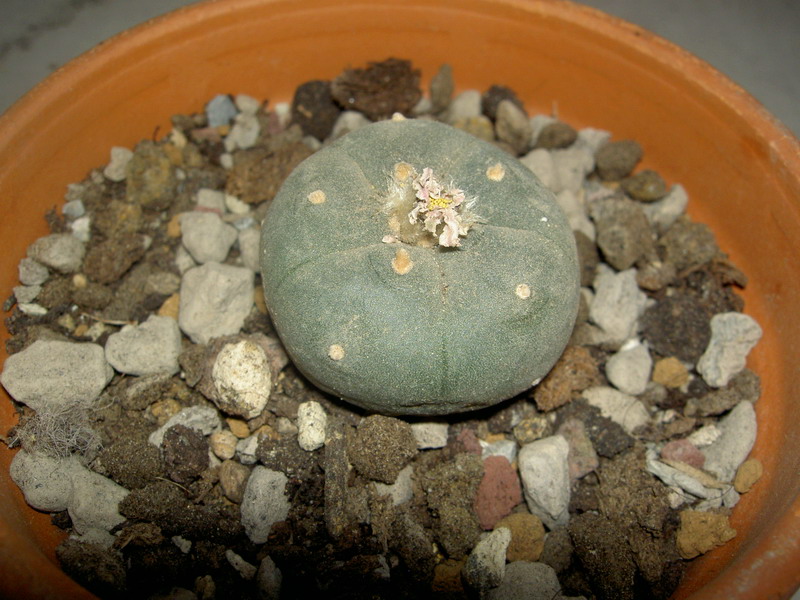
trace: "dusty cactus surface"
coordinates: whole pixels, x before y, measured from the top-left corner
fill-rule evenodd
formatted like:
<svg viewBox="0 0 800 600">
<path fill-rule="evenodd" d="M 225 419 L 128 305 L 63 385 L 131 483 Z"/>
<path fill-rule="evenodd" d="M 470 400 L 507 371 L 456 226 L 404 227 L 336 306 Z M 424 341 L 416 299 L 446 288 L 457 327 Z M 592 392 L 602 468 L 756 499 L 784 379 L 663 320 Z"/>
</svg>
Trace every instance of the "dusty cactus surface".
<svg viewBox="0 0 800 600">
<path fill-rule="evenodd" d="M 303 373 L 318 386 L 368 410 L 389 414 L 445 414 L 487 407 L 526 390 L 547 373 L 563 351 L 575 322 L 579 295 L 578 263 L 573 235 L 552 194 L 510 154 L 444 124 L 422 120 L 393 120 L 375 123 L 348 134 L 302 162 L 287 179 L 269 209 L 262 228 L 261 265 L 266 300 L 273 322 L 289 354 Z"/>
</svg>

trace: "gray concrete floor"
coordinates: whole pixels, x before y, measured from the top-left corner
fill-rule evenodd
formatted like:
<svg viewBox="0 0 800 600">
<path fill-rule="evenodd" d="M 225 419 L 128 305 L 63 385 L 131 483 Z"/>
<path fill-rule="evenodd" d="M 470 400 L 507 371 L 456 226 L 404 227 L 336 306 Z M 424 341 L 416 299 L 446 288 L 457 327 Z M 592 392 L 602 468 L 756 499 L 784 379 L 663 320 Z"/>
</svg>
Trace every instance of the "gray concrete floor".
<svg viewBox="0 0 800 600">
<path fill-rule="evenodd" d="M 710 63 L 746 89 L 800 137 L 800 3 L 796 0 L 614 0 L 582 0 L 586 4 L 640 25 L 692 52 Z M 0 0 L 0 112 L 4 111 L 32 87 L 65 62 L 120 31 L 181 6 L 192 4 L 193 0 Z M 800 600 L 799 591 L 792 600 Z"/>
<path fill-rule="evenodd" d="M 584 3 L 637 24 L 674 42 L 709 62 L 750 92 L 800 137 L 800 34 L 800 2 L 795 0 L 588 0 Z M 192 4 L 194 0 L 0 0 L 0 112 L 5 110 L 22 95 L 56 68 L 101 41 L 131 26 L 184 5 Z"/>
</svg>

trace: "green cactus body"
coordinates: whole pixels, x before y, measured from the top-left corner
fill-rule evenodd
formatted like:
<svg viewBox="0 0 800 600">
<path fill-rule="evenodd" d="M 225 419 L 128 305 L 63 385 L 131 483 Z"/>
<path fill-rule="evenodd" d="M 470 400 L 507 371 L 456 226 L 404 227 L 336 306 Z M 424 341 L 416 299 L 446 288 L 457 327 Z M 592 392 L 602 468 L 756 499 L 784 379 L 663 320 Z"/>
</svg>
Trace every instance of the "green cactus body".
<svg viewBox="0 0 800 600">
<path fill-rule="evenodd" d="M 485 407 L 525 391 L 544 376 L 559 357 L 572 332 L 579 300 L 578 265 L 573 235 L 551 192 L 525 167 L 504 151 L 444 124 L 419 119 L 378 122 L 352 132 L 303 161 L 287 179 L 269 209 L 262 228 L 261 263 L 266 302 L 278 334 L 298 368 L 319 387 L 367 409 L 386 414 L 446 414 Z M 460 236 L 458 248 L 444 247 L 419 224 L 411 226 L 407 211 L 411 176 L 427 169 L 476 200 L 468 231 Z"/>
</svg>

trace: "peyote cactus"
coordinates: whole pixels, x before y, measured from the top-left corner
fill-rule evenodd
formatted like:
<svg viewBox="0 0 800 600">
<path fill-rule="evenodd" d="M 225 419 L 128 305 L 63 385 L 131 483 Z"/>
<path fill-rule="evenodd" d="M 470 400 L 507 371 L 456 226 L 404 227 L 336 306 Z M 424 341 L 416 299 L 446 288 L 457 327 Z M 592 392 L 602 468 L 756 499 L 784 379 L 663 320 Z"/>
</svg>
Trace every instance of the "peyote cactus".
<svg viewBox="0 0 800 600">
<path fill-rule="evenodd" d="M 362 407 L 385 414 L 445 414 L 489 406 L 537 384 L 558 359 L 572 331 L 579 302 L 578 264 L 573 235 L 553 196 L 530 171 L 505 152 L 452 127 L 431 121 L 396 119 L 369 125 L 346 135 L 305 160 L 288 177 L 267 213 L 262 229 L 261 264 L 266 302 L 278 333 L 297 367 L 316 385 Z"/>
</svg>

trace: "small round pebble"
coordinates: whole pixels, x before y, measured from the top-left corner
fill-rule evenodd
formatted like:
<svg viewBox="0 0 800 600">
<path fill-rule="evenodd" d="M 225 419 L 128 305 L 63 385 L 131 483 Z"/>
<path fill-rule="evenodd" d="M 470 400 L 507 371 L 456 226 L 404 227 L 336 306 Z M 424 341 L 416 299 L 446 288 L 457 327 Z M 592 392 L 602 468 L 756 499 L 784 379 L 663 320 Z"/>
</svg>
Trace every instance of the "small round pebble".
<svg viewBox="0 0 800 600">
<path fill-rule="evenodd" d="M 667 185 L 661 176 L 657 172 L 648 169 L 640 172 L 630 177 L 625 178 L 621 183 L 621 187 L 628 195 L 637 200 L 644 202 L 653 202 L 659 200 L 668 194 L 668 190 Z"/>
<path fill-rule="evenodd" d="M 602 180 L 609 181 L 618 181 L 630 174 L 643 155 L 643 151 L 639 143 L 633 140 L 622 140 L 607 143 L 598 150 L 595 157 L 597 171 Z"/>
<path fill-rule="evenodd" d="M 537 147 L 550 150 L 555 149 L 565 148 L 573 144 L 578 137 L 578 132 L 570 125 L 561 121 L 556 121 L 544 126 L 539 133 L 536 142 Z"/>
<path fill-rule="evenodd" d="M 737 471 L 734 481 L 734 486 L 737 492 L 742 493 L 747 493 L 760 478 L 763 473 L 763 467 L 761 462 L 757 459 L 751 458 L 742 463 Z"/>
</svg>

